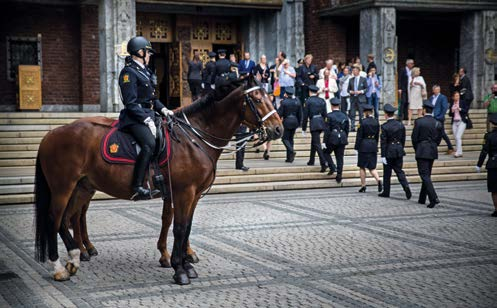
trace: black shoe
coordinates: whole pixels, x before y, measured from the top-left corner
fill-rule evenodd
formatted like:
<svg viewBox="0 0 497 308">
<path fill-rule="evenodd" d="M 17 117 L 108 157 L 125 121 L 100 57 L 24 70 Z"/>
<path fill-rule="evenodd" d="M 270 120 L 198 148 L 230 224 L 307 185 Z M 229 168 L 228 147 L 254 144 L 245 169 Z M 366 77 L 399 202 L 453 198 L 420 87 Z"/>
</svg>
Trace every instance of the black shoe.
<svg viewBox="0 0 497 308">
<path fill-rule="evenodd" d="M 258 147 L 255 151 L 255 153 L 260 153 L 260 149 Z"/>
<path fill-rule="evenodd" d="M 337 174 L 336 179 L 336 181 L 339 185 L 342 181 L 342 175 L 341 174 Z"/>
<path fill-rule="evenodd" d="M 427 208 L 434 208 L 437 203 L 435 202 L 430 202 L 427 206 Z"/>
<path fill-rule="evenodd" d="M 378 192 L 381 192 L 383 189 L 382 181 L 380 181 L 382 180 L 378 181 Z"/>
<path fill-rule="evenodd" d="M 314 166 L 314 162 L 307 162 L 307 165 L 310 166 Z"/>
<path fill-rule="evenodd" d="M 490 215 L 493 217 L 497 217 L 497 210 L 496 210 Z"/>
<path fill-rule="evenodd" d="M 247 171 L 249 170 L 249 167 L 243 166 L 239 168 L 235 168 L 238 170 Z"/>
<path fill-rule="evenodd" d="M 135 201 L 142 200 L 148 200 L 152 198 L 153 196 L 150 191 L 151 190 L 141 187 L 143 186 L 137 186 L 139 187 L 134 187 L 133 192 L 134 190 L 134 195 L 130 198 Z M 151 192 L 156 194 L 161 192 L 157 190 L 156 190 L 155 190 Z"/>
<path fill-rule="evenodd" d="M 322 173 L 326 172 L 327 166 L 323 165 L 322 167 L 321 165 L 320 173 Z"/>
<path fill-rule="evenodd" d="M 362 186 L 358 192 L 361 193 L 365 193 L 366 191 L 366 186 Z"/>
<path fill-rule="evenodd" d="M 264 160 L 269 160 L 270 157 L 267 150 L 265 150 L 263 156 Z"/>
<path fill-rule="evenodd" d="M 289 160 L 290 164 L 291 163 L 294 161 L 296 154 L 296 152 L 292 152 L 290 155 Z"/>
<path fill-rule="evenodd" d="M 389 194 L 387 194 L 384 192 L 381 193 L 377 195 L 380 197 L 389 198 Z"/>
<path fill-rule="evenodd" d="M 440 202 L 440 201 L 437 197 L 434 202 L 435 204 L 439 204 Z"/>
<path fill-rule="evenodd" d="M 412 195 L 411 191 L 409 186 L 406 186 L 404 189 L 406 195 L 406 199 L 409 200 L 411 199 Z"/>
<path fill-rule="evenodd" d="M 336 171 L 330 168 L 329 172 L 326 174 L 329 176 L 333 175 L 335 172 Z"/>
</svg>

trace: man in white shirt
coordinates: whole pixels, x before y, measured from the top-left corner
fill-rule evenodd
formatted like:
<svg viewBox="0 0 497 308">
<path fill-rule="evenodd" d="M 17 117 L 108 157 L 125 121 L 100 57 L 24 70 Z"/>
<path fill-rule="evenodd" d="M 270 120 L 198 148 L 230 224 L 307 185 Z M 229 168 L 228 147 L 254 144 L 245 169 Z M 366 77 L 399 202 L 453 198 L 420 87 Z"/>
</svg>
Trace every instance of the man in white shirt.
<svg viewBox="0 0 497 308">
<path fill-rule="evenodd" d="M 345 113 L 349 112 L 350 106 L 350 95 L 348 91 L 350 77 L 351 77 L 349 68 L 345 67 L 343 71 L 344 76 L 341 77 L 339 81 L 339 87 L 341 102 L 341 111 Z"/>
</svg>

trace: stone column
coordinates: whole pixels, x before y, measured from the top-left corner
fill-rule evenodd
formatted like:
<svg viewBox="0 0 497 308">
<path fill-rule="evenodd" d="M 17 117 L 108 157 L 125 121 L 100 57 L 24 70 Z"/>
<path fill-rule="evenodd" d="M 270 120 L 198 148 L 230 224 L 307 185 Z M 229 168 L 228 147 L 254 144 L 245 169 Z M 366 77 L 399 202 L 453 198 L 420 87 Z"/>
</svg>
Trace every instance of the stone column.
<svg viewBox="0 0 497 308">
<path fill-rule="evenodd" d="M 395 8 L 380 7 L 382 8 L 372 8 L 360 10 L 360 53 L 361 61 L 367 68 L 367 56 L 370 52 L 375 55 L 375 62 L 377 66 L 377 72 L 381 77 L 383 86 L 381 92 L 382 96 L 380 101 L 385 104 L 386 103 L 396 104 L 396 87 L 397 55 L 396 22 L 396 12 Z"/>
<path fill-rule="evenodd" d="M 473 107 L 480 107 L 485 94 L 489 93 L 491 85 L 495 83 L 497 49 L 497 41 L 496 37 L 497 29 L 497 11 L 479 11 L 475 12 L 470 12 L 464 15 L 461 23 L 460 44 L 460 66 L 465 67 L 468 75 L 471 81 L 475 99 L 473 102 Z"/>
<path fill-rule="evenodd" d="M 122 104 L 118 84 L 119 73 L 124 65 L 124 59 L 117 55 L 120 51 L 120 45 L 128 40 L 136 34 L 136 15 L 135 0 L 100 0 L 99 7 L 99 34 L 100 56 L 100 75 L 101 79 L 100 86 L 100 103 L 102 112 L 117 112 L 122 108 Z"/>
</svg>

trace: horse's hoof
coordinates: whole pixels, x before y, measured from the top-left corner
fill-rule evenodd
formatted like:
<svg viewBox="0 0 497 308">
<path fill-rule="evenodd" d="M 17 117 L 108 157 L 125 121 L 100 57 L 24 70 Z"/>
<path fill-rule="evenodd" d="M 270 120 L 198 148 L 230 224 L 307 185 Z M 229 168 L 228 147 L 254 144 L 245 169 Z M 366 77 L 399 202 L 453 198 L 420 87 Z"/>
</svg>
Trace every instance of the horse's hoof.
<svg viewBox="0 0 497 308">
<path fill-rule="evenodd" d="M 53 277 L 55 281 L 66 281 L 70 279 L 70 273 L 66 270 L 64 269 L 63 271 L 55 273 Z"/>
<path fill-rule="evenodd" d="M 194 254 L 188 255 L 186 257 L 186 261 L 192 263 L 197 263 L 199 262 L 199 258 L 197 257 L 196 253 L 192 253 Z"/>
<path fill-rule="evenodd" d="M 173 278 L 176 284 L 181 285 L 186 285 L 190 284 L 190 280 L 185 272 L 177 274 L 179 273 L 173 275 Z"/>
<path fill-rule="evenodd" d="M 80 255 L 80 261 L 90 261 L 91 259 L 91 257 L 89 253 L 85 251 L 86 252 L 81 252 Z"/>
<path fill-rule="evenodd" d="M 188 278 L 193 279 L 198 278 L 198 275 L 196 271 L 192 265 L 190 264 L 187 265 L 185 264 L 184 268 L 187 274 Z"/>
<path fill-rule="evenodd" d="M 91 247 L 87 249 L 87 250 L 91 257 L 92 256 L 97 256 L 98 254 L 98 252 L 96 248 L 95 247 Z"/>
<path fill-rule="evenodd" d="M 169 258 L 165 258 L 161 257 L 159 261 L 161 266 L 161 267 L 166 268 L 170 268 L 171 266 L 170 260 Z"/>
<path fill-rule="evenodd" d="M 77 273 L 78 269 L 78 267 L 76 267 L 73 263 L 67 262 L 65 267 L 69 273 L 71 277 Z"/>
</svg>

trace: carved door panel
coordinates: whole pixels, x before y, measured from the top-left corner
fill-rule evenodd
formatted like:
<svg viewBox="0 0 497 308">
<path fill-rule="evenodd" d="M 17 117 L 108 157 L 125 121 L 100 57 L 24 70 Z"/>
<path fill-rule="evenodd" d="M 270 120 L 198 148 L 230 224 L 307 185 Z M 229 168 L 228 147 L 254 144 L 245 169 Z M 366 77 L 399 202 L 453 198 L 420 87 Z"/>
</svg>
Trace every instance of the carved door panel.
<svg viewBox="0 0 497 308">
<path fill-rule="evenodd" d="M 168 58 L 169 66 L 169 95 L 171 99 L 177 101 L 178 103 L 181 101 L 182 93 L 182 57 L 181 46 L 179 42 L 175 42 L 170 44 L 169 49 L 169 60 Z"/>
<path fill-rule="evenodd" d="M 209 42 L 192 42 L 192 45 L 190 59 L 192 59 L 195 52 L 198 51 L 200 54 L 200 58 L 204 65 L 208 62 L 209 58 L 208 54 L 212 49 L 212 44 Z"/>
</svg>

